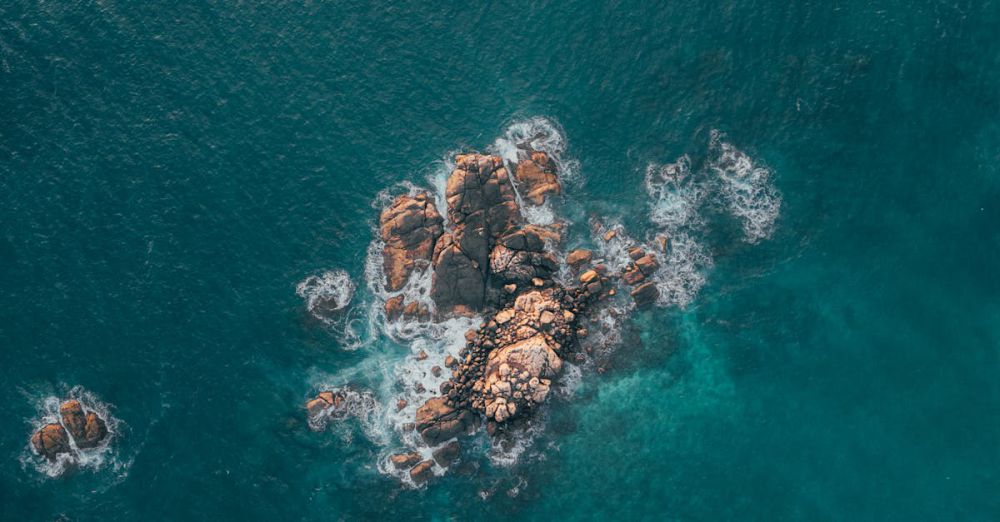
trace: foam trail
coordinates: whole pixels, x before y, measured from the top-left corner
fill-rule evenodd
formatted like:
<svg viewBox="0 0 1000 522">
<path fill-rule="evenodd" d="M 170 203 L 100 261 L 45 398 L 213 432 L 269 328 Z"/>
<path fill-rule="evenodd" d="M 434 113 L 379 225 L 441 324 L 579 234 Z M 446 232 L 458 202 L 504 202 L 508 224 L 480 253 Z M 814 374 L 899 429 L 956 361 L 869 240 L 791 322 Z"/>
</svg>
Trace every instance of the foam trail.
<svg viewBox="0 0 1000 522">
<path fill-rule="evenodd" d="M 723 140 L 724 136 L 716 130 L 712 132 L 712 147 L 716 152 L 717 156 L 711 163 L 709 167 L 717 176 L 721 183 L 719 189 L 728 207 L 730 213 L 741 222 L 745 241 L 754 244 L 771 236 L 780 213 L 781 197 L 771 180 L 771 171 L 767 168 L 754 163 L 748 155 Z"/>
</svg>

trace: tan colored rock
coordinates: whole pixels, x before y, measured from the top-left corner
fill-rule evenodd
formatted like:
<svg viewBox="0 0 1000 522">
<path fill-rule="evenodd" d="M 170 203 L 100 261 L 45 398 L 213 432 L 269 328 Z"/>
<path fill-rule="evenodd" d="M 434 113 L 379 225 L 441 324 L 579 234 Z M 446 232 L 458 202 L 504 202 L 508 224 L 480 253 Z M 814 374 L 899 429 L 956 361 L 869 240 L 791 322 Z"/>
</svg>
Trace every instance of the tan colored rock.
<svg viewBox="0 0 1000 522">
<path fill-rule="evenodd" d="M 397 295 L 386 300 L 384 307 L 387 319 L 391 321 L 397 320 L 403 315 L 405 297 L 402 295 Z"/>
<path fill-rule="evenodd" d="M 635 261 L 635 265 L 647 276 L 651 275 L 659 268 L 659 264 L 654 256 L 647 254 Z"/>
<path fill-rule="evenodd" d="M 443 221 L 434 204 L 433 199 L 425 191 L 415 195 L 403 195 L 396 198 L 392 204 L 383 211 L 380 217 L 380 234 L 385 245 L 383 251 L 384 270 L 387 277 L 387 287 L 391 292 L 402 288 L 416 267 L 429 265 L 435 250 L 435 244 L 443 231 Z"/>
<path fill-rule="evenodd" d="M 417 464 L 410 470 L 409 474 L 414 483 L 418 484 L 422 484 L 428 481 L 433 475 L 433 460 L 426 460 Z"/>
<path fill-rule="evenodd" d="M 64 426 L 74 440 L 83 439 L 85 435 L 86 417 L 82 405 L 76 400 L 70 400 L 63 402 L 60 406 L 60 415 Z"/>
<path fill-rule="evenodd" d="M 421 461 L 421 454 L 417 452 L 406 453 L 394 454 L 389 457 L 389 461 L 395 468 L 400 470 L 405 469 L 410 469 Z"/>
<path fill-rule="evenodd" d="M 534 150 L 529 157 L 518 163 L 515 170 L 515 177 L 523 199 L 534 205 L 542 205 L 548 196 L 560 194 L 561 190 L 556 173 L 556 167 L 546 153 Z"/>
<path fill-rule="evenodd" d="M 568 266 L 575 270 L 578 270 L 592 261 L 593 257 L 593 252 L 586 249 L 577 249 L 572 251 L 567 255 L 566 262 Z"/>
<path fill-rule="evenodd" d="M 53 423 L 43 426 L 32 435 L 31 439 L 31 443 L 35 451 L 40 455 L 50 460 L 55 460 L 59 454 L 66 453 L 70 451 L 69 437 L 61 425 L 57 423 Z"/>
<path fill-rule="evenodd" d="M 440 314 L 446 315 L 479 311 L 483 305 L 490 253 L 497 239 L 513 231 L 522 221 L 512 183 L 500 157 L 475 154 L 456 155 L 456 165 L 447 182 L 446 195 L 451 232 L 443 235 L 435 247 L 433 261 L 435 270 L 431 293 Z"/>
<path fill-rule="evenodd" d="M 652 282 L 647 282 L 635 288 L 630 294 L 635 301 L 636 305 L 640 307 L 647 306 L 655 302 L 659 296 L 659 292 L 654 283 Z"/>
<path fill-rule="evenodd" d="M 445 397 L 433 397 L 417 410 L 416 417 L 416 428 L 426 443 L 433 446 L 446 441 L 454 437 L 468 433 L 476 424 L 476 418 L 467 410 L 454 408 L 447 405 Z"/>
<path fill-rule="evenodd" d="M 85 425 L 83 437 L 73 437 L 78 448 L 85 449 L 96 447 L 108 436 L 108 430 L 105 421 L 98 416 L 95 412 L 88 412 L 85 417 Z"/>
</svg>

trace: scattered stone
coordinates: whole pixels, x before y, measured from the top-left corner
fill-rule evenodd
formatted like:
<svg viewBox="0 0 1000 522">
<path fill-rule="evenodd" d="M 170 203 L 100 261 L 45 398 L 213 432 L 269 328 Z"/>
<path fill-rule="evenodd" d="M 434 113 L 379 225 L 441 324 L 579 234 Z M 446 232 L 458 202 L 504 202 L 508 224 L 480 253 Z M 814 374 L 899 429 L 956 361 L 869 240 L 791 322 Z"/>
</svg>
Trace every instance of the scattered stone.
<svg viewBox="0 0 1000 522">
<path fill-rule="evenodd" d="M 440 377 L 440 376 L 442 372 L 442 368 L 439 366 L 435 366 L 431 368 L 431 372 L 434 377 Z"/>
<path fill-rule="evenodd" d="M 404 399 L 400 398 L 397 402 L 396 407 L 397 411 L 401 411 L 402 410 L 408 405 L 408 401 Z"/>
<path fill-rule="evenodd" d="M 653 303 L 659 298 L 659 291 L 653 282 L 647 282 L 632 290 L 631 294 L 637 306 L 642 307 Z"/>
<path fill-rule="evenodd" d="M 615 237 L 617 236 L 617 231 L 613 230 L 608 230 L 603 236 L 603 240 L 606 242 L 610 241 Z"/>
<path fill-rule="evenodd" d="M 515 171 L 515 177 L 524 200 L 532 205 L 543 205 L 548 195 L 557 195 L 561 192 L 556 173 L 556 167 L 554 163 L 545 152 L 537 151 L 530 151 L 529 157 L 518 162 Z"/>
<path fill-rule="evenodd" d="M 421 361 L 425 360 L 429 357 L 425 350 L 421 350 L 417 353 L 416 358 L 416 360 Z"/>
</svg>

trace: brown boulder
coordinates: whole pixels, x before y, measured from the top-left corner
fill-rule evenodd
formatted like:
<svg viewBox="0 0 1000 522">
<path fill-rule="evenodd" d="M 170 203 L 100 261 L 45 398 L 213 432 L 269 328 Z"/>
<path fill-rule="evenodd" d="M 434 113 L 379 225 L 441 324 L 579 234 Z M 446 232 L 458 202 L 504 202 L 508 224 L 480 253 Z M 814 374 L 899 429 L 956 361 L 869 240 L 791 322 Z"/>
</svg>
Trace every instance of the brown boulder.
<svg viewBox="0 0 1000 522">
<path fill-rule="evenodd" d="M 454 437 L 468 433 L 475 427 L 477 419 L 466 409 L 456 409 L 448 406 L 444 397 L 433 397 L 417 410 L 416 417 L 416 428 L 426 443 L 430 445 L 437 445 Z"/>
<path fill-rule="evenodd" d="M 590 263 L 593 258 L 593 252 L 586 249 L 578 249 L 572 251 L 567 255 L 566 262 L 572 269 L 577 270 Z"/>
<path fill-rule="evenodd" d="M 397 469 L 409 469 L 421 461 L 421 455 L 417 452 L 412 452 L 408 453 L 404 453 L 391 455 L 389 458 L 391 464 Z"/>
<path fill-rule="evenodd" d="M 405 297 L 402 295 L 397 295 L 386 300 L 384 307 L 385 313 L 388 320 L 393 321 L 397 320 L 403 315 Z"/>
<path fill-rule="evenodd" d="M 647 282 L 635 288 L 630 294 L 634 299 L 637 306 L 641 307 L 649 305 L 656 301 L 659 296 L 659 291 L 653 282 Z"/>
<path fill-rule="evenodd" d="M 636 267 L 644 274 L 648 276 L 655 272 L 659 268 L 659 264 L 653 255 L 647 254 L 635 261 Z"/>
<path fill-rule="evenodd" d="M 89 412 L 86 414 L 85 427 L 83 437 L 74 437 L 75 442 L 78 447 L 82 449 L 92 448 L 98 446 L 103 439 L 107 436 L 108 432 L 106 424 L 95 412 Z"/>
<path fill-rule="evenodd" d="M 31 444 L 37 453 L 50 460 L 55 460 L 59 454 L 66 453 L 70 451 L 69 437 L 61 425 L 57 423 L 52 423 L 44 426 L 34 433 L 31 438 Z"/>
<path fill-rule="evenodd" d="M 534 283 L 533 279 L 548 280 L 558 269 L 558 263 L 554 255 L 545 251 L 545 240 L 550 234 L 542 228 L 529 225 L 521 229 L 501 237 L 491 252 L 490 257 L 490 269 L 498 284 L 525 284 L 530 283 L 540 286 Z"/>
<path fill-rule="evenodd" d="M 68 400 L 60 405 L 60 414 L 63 424 L 74 440 L 84 439 L 86 426 L 86 416 L 81 404 L 76 400 Z"/>
<path fill-rule="evenodd" d="M 410 470 L 409 474 L 414 483 L 419 484 L 423 484 L 433 476 L 433 471 L 432 471 L 434 462 L 431 460 L 426 460 L 419 463 Z"/>
<path fill-rule="evenodd" d="M 476 154 L 456 155 L 456 165 L 447 182 L 446 194 L 451 231 L 441 237 L 434 249 L 433 262 L 435 270 L 431 293 L 442 315 L 479 311 L 483 305 L 490 253 L 496 239 L 512 231 L 522 221 L 513 187 L 501 157 Z"/>
<path fill-rule="evenodd" d="M 547 196 L 560 194 L 561 190 L 556 173 L 556 166 L 546 153 L 538 151 L 533 151 L 530 156 L 517 164 L 515 171 L 515 177 L 523 199 L 535 205 L 540 205 L 544 203 Z"/>
<path fill-rule="evenodd" d="M 404 195 L 397 197 L 393 203 L 383 211 L 380 217 L 380 233 L 385 246 L 383 252 L 384 270 L 387 277 L 387 286 L 390 291 L 400 290 L 416 267 L 430 263 L 436 242 L 443 232 L 443 221 L 434 204 L 433 199 L 425 191 L 415 195 Z"/>
</svg>

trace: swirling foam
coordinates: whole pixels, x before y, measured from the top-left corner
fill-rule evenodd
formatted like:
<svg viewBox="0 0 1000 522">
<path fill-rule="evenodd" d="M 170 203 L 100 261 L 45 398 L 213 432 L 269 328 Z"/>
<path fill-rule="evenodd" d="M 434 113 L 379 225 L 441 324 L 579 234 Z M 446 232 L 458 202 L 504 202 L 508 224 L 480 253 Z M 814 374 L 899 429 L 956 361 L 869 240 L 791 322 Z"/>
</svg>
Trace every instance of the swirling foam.
<svg viewBox="0 0 1000 522">
<path fill-rule="evenodd" d="M 773 183 L 770 170 L 753 162 L 749 156 L 724 140 L 724 134 L 713 130 L 710 138 L 708 159 L 700 170 L 692 170 L 690 157 L 686 155 L 669 164 L 649 164 L 645 178 L 646 191 L 650 199 L 649 218 L 668 247 L 661 251 L 656 241 L 644 249 L 662 252 L 663 262 L 653 278 L 659 291 L 658 305 L 685 307 L 693 301 L 707 280 L 706 275 L 714 265 L 714 261 L 703 239 L 705 229 L 710 227 L 708 208 L 719 206 L 740 223 L 744 241 L 754 244 L 771 236 L 780 213 L 781 197 Z"/>
<path fill-rule="evenodd" d="M 339 311 L 345 308 L 350 304 L 355 290 L 355 286 L 349 275 L 344 270 L 334 270 L 325 272 L 320 275 L 311 275 L 296 285 L 296 293 L 305 300 L 307 310 L 315 317 L 323 321 L 329 321 L 329 313 Z"/>
</svg>

